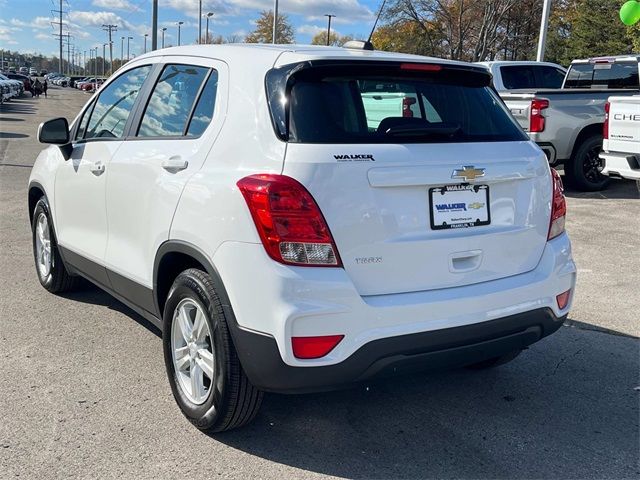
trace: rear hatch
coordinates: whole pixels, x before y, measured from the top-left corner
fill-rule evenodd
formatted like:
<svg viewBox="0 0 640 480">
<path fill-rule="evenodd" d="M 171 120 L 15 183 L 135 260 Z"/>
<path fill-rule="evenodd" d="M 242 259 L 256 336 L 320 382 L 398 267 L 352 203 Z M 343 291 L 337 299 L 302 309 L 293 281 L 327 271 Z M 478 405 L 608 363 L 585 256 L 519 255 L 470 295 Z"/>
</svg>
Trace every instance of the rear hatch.
<svg viewBox="0 0 640 480">
<path fill-rule="evenodd" d="M 549 227 L 551 184 L 546 158 L 515 123 L 489 86 L 489 76 L 480 68 L 385 62 L 330 63 L 317 62 L 269 74 L 267 81 L 271 103 L 274 124 L 281 138 L 288 141 L 283 173 L 300 181 L 315 198 L 330 228 L 345 269 L 361 295 L 379 295 L 462 286 L 512 276 L 535 269 L 542 255 Z M 383 111 L 396 112 L 386 118 L 378 118 Z M 281 102 L 283 91 L 288 101 Z"/>
</svg>

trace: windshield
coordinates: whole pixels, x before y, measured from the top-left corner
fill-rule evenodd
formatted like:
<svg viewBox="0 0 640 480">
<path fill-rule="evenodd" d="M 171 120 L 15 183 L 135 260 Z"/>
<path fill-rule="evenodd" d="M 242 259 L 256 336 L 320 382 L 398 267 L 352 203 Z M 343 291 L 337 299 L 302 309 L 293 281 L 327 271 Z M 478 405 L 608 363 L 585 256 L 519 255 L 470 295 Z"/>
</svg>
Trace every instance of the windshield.
<svg viewBox="0 0 640 480">
<path fill-rule="evenodd" d="M 435 66 L 433 71 L 413 69 L 416 64 L 406 64 L 363 66 L 351 65 L 301 69 L 290 78 L 285 102 L 277 102 L 278 95 L 270 94 L 272 110 L 285 109 L 285 118 L 274 118 L 274 124 L 286 127 L 285 136 L 290 143 L 438 143 L 517 141 L 527 140 L 526 136 L 513 120 L 502 102 L 488 85 L 490 79 L 484 72 L 469 70 L 463 71 Z"/>
</svg>

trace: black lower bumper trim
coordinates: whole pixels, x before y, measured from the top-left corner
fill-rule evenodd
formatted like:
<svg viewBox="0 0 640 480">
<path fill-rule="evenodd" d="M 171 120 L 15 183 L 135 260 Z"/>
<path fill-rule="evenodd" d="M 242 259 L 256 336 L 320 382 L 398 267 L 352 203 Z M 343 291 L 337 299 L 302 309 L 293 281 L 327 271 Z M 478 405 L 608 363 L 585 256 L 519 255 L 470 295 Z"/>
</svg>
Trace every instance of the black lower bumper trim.
<svg viewBox="0 0 640 480">
<path fill-rule="evenodd" d="M 364 345 L 344 361 L 335 365 L 315 367 L 292 367 L 283 362 L 274 338 L 240 329 L 234 325 L 232 333 L 242 365 L 251 382 L 262 390 L 281 393 L 300 393 L 335 389 L 374 377 L 398 374 L 419 370 L 434 370 L 460 367 L 505 354 L 512 351 L 525 348 L 557 330 L 562 324 L 565 317 L 557 318 L 550 309 L 545 308 L 465 326 L 380 339 Z"/>
</svg>

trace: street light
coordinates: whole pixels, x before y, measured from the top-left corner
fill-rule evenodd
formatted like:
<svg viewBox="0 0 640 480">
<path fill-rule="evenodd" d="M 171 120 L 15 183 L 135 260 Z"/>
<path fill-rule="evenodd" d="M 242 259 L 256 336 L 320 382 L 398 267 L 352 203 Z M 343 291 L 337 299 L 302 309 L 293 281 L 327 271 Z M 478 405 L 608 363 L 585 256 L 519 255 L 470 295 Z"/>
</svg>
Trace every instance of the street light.
<svg viewBox="0 0 640 480">
<path fill-rule="evenodd" d="M 165 41 L 164 43 L 165 36 L 165 32 L 167 29 L 167 27 L 163 27 L 161 30 L 162 34 L 162 46 L 161 48 L 165 49 Z"/>
<path fill-rule="evenodd" d="M 328 17 L 328 25 L 327 34 L 326 45 L 329 46 L 330 44 L 330 39 L 331 23 L 331 19 L 336 16 L 332 14 L 325 14 L 326 17 Z"/>
<path fill-rule="evenodd" d="M 273 24 L 272 43 L 272 44 L 276 44 L 277 30 L 278 10 L 278 0 L 274 0 Z"/>
<path fill-rule="evenodd" d="M 178 39 L 177 37 L 178 46 L 180 46 L 181 42 L 181 35 L 180 37 L 181 31 L 181 25 L 185 24 L 184 23 L 183 21 L 179 21 L 178 23 L 177 21 L 178 31 Z"/>
<path fill-rule="evenodd" d="M 134 39 L 133 38 L 132 36 L 128 36 L 127 39 L 127 61 L 129 61 L 130 57 L 130 40 Z"/>
<path fill-rule="evenodd" d="M 215 14 L 212 12 L 208 12 L 206 15 L 206 34 L 205 43 L 209 44 L 209 18 Z"/>
<path fill-rule="evenodd" d="M 148 52 L 147 51 L 147 41 L 148 33 L 145 33 L 144 36 L 144 53 Z"/>
<path fill-rule="evenodd" d="M 124 42 L 125 38 L 123 35 L 121 38 L 121 55 L 120 57 L 121 67 L 123 63 L 124 65 Z"/>
</svg>

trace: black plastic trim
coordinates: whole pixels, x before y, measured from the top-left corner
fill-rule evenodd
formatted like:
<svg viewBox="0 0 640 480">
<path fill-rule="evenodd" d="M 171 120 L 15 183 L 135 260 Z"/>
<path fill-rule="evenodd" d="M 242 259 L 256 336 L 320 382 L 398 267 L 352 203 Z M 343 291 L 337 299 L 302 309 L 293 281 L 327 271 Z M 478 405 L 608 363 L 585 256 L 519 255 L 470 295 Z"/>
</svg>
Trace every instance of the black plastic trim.
<svg viewBox="0 0 640 480">
<path fill-rule="evenodd" d="M 381 339 L 366 344 L 341 363 L 329 366 L 311 367 L 295 367 L 285 364 L 281 357 L 275 338 L 238 328 L 236 323 L 230 325 L 238 354 L 244 369 L 252 384 L 263 390 L 280 393 L 304 393 L 337 389 L 378 376 L 386 376 L 424 370 L 436 370 L 461 367 L 525 348 L 557 330 L 562 324 L 565 317 L 557 318 L 550 309 L 539 309 L 528 312 L 470 325 Z"/>
<path fill-rule="evenodd" d="M 153 290 L 113 271 L 106 268 L 107 274 L 114 291 L 119 294 L 128 299 L 136 305 L 153 314 L 160 317 L 155 305 L 155 296 Z"/>
<path fill-rule="evenodd" d="M 105 267 L 79 254 L 58 244 L 58 248 L 64 261 L 66 266 L 70 267 L 71 273 L 78 274 L 86 278 L 94 283 L 99 283 L 100 285 L 111 289 L 111 285 L 107 271 Z"/>
</svg>

